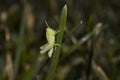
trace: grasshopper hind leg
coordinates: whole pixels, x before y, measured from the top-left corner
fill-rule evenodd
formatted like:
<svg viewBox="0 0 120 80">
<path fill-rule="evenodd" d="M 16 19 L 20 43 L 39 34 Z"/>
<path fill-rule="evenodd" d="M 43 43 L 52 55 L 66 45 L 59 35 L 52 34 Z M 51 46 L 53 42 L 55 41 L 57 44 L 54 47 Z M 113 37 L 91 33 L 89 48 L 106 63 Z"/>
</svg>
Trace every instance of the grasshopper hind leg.
<svg viewBox="0 0 120 80">
<path fill-rule="evenodd" d="M 53 48 L 51 48 L 48 53 L 48 56 L 51 57 L 53 52 Z"/>
</svg>

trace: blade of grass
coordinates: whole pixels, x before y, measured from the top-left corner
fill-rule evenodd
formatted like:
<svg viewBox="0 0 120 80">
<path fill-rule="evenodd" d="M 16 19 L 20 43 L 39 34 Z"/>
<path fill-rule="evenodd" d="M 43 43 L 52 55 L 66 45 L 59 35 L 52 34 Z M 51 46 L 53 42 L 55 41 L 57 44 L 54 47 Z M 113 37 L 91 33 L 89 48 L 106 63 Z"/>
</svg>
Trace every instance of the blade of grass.
<svg viewBox="0 0 120 80">
<path fill-rule="evenodd" d="M 69 50 L 64 57 L 61 58 L 60 63 L 63 61 L 65 61 L 63 60 L 67 58 L 66 57 L 70 56 L 77 48 L 88 40 L 92 37 L 98 34 L 99 34 L 99 32 L 103 29 L 104 25 L 103 27 L 102 23 L 98 23 L 100 24 L 98 25 L 94 28 L 92 32 L 91 32 L 81 39 L 76 42 Z"/>
<path fill-rule="evenodd" d="M 54 55 L 53 53 L 52 61 L 50 65 L 50 67 L 45 80 L 53 80 L 55 75 L 56 66 L 57 66 L 60 53 L 60 49 L 61 51 L 60 47 L 56 47 L 56 50 L 54 50 Z M 66 27 L 67 11 L 67 5 L 65 5 L 62 10 L 60 20 L 59 28 L 60 32 L 56 37 L 56 43 L 62 45 L 62 41 L 65 27 Z"/>
<path fill-rule="evenodd" d="M 16 55 L 15 56 L 14 69 L 14 80 L 16 78 L 18 71 L 19 64 L 21 51 L 23 39 L 24 39 L 25 25 L 25 19 L 26 21 L 25 12 L 25 8 L 26 0 L 24 0 L 24 6 L 23 4 L 24 8 L 23 6 L 24 9 L 22 15 L 21 25 L 19 37 L 17 44 Z"/>
<path fill-rule="evenodd" d="M 100 80 L 110 80 L 102 68 L 98 65 L 97 65 L 95 61 L 93 59 L 92 64 L 92 66 L 91 66 L 93 70 L 99 79 Z"/>
<path fill-rule="evenodd" d="M 6 54 L 5 56 L 5 51 L 6 47 L 5 49 L 5 43 L 4 45 L 5 41 L 5 34 L 4 27 L 3 29 L 0 25 L 0 80 L 4 79 L 3 78 L 3 74 L 5 65 L 5 58 Z"/>
</svg>

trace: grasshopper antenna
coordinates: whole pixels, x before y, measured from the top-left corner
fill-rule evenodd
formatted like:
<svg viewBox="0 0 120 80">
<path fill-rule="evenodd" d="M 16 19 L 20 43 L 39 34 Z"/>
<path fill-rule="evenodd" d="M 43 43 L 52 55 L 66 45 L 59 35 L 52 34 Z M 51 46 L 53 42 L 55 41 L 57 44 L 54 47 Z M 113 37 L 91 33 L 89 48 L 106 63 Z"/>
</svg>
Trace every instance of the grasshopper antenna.
<svg viewBox="0 0 120 80">
<path fill-rule="evenodd" d="M 45 19 L 45 23 L 48 28 L 49 26 L 46 20 Z"/>
</svg>

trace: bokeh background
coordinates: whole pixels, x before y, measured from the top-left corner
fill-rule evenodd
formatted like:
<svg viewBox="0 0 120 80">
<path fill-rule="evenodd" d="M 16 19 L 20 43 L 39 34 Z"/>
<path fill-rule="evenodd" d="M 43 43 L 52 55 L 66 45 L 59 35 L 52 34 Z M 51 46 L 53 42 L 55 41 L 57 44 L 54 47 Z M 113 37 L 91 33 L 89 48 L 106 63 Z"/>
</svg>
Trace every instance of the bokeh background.
<svg viewBox="0 0 120 80">
<path fill-rule="evenodd" d="M 63 39 L 63 43 L 61 48 L 60 59 L 56 71 L 55 80 L 86 80 L 86 77 L 89 76 L 90 80 L 120 80 L 120 24 L 120 0 L 26 0 L 24 3 L 24 0 L 0 0 L 0 80 L 31 80 L 36 73 L 39 68 L 46 62 L 48 58 L 47 54 L 41 55 L 40 52 L 40 47 L 47 42 L 45 35 L 46 30 L 45 19 L 48 23 L 53 29 L 57 30 L 58 28 L 60 17 L 60 13 L 64 5 L 67 4 L 68 10 L 66 27 Z M 105 28 L 102 29 L 96 39 L 96 40 L 92 39 L 91 37 L 81 44 L 73 51 L 69 55 L 69 51 L 74 44 L 87 35 L 89 35 L 95 27 L 99 22 L 103 24 Z M 47 72 L 49 68 L 50 61 L 42 70 L 39 74 L 39 80 L 44 80 Z M 91 67 L 88 65 L 91 59 L 92 59 Z M 92 43 L 95 46 L 91 46 Z M 90 58 L 91 53 L 92 57 Z"/>
</svg>

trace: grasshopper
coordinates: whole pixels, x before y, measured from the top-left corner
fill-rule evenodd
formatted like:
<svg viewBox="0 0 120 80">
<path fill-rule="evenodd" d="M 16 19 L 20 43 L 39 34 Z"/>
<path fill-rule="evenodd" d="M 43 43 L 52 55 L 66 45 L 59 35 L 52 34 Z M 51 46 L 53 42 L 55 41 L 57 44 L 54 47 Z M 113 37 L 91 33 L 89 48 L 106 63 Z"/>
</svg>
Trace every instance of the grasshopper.
<svg viewBox="0 0 120 80">
<path fill-rule="evenodd" d="M 60 45 L 55 43 L 55 38 L 56 34 L 57 34 L 61 31 L 57 31 L 53 29 L 50 27 L 49 26 L 47 23 L 47 21 L 45 21 L 45 22 L 47 26 L 46 31 L 46 35 L 47 43 L 40 47 L 41 50 L 40 51 L 41 54 L 43 54 L 47 52 L 48 52 L 48 56 L 51 58 L 55 45 L 56 46 L 60 47 Z"/>
</svg>

